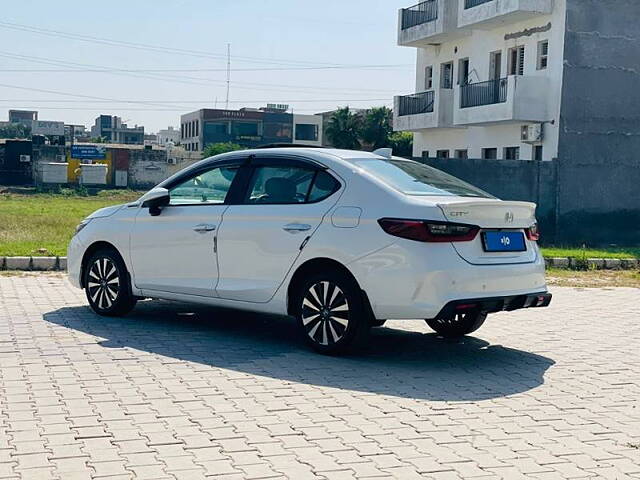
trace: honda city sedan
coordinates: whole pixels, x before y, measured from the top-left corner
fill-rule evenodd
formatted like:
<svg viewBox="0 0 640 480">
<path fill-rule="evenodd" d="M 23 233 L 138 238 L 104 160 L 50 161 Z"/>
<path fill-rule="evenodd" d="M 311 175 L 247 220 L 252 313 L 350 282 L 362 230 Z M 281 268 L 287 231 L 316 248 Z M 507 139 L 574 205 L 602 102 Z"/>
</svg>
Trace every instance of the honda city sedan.
<svg viewBox="0 0 640 480">
<path fill-rule="evenodd" d="M 491 312 L 548 306 L 552 298 L 546 287 L 544 261 L 539 251 L 534 203 L 502 201 L 473 186 L 422 163 L 392 156 L 388 150 L 372 152 L 307 148 L 275 148 L 234 152 L 205 159 L 173 175 L 132 203 L 100 209 L 81 222 L 67 250 L 70 283 L 85 290 L 89 305 L 98 315 L 125 316 L 141 298 L 174 300 L 295 317 L 303 338 L 319 353 L 340 353 L 366 342 L 370 327 L 382 325 L 387 319 L 423 319 L 442 337 L 459 337 L 476 331 Z"/>
</svg>

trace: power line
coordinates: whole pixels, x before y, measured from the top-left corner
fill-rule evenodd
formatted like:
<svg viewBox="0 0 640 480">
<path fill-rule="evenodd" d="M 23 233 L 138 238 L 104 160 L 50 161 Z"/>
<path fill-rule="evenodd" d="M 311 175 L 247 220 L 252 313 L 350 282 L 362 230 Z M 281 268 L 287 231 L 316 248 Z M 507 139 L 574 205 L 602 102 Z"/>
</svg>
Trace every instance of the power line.
<svg viewBox="0 0 640 480">
<path fill-rule="evenodd" d="M 398 69 L 410 69 L 414 67 L 410 64 L 386 64 L 374 65 L 342 66 L 310 67 L 291 67 L 231 68 L 232 72 L 278 71 L 333 70 L 375 70 Z M 186 67 L 184 68 L 154 68 L 140 69 L 120 68 L 116 69 L 121 72 L 140 73 L 186 72 L 226 72 L 227 68 L 194 68 Z M 64 69 L 24 69 L 0 68 L 0 72 L 27 73 L 35 72 L 40 73 L 45 73 L 49 72 L 56 73 L 95 72 L 101 72 L 102 70 L 89 68 L 76 70 Z"/>
<path fill-rule="evenodd" d="M 156 45 L 124 41 L 66 32 L 21 24 L 0 21 L 0 28 L 4 28 L 31 33 L 105 45 L 122 47 L 173 54 L 193 56 L 203 58 L 212 58 L 222 60 L 226 59 L 224 54 L 214 54 L 202 51 Z M 246 56 L 238 56 L 234 57 L 240 62 L 247 63 L 256 63 L 260 64 L 309 66 L 313 65 L 318 66 L 357 66 L 352 64 L 344 64 L 333 62 L 315 62 L 299 60 L 270 59 Z"/>
<path fill-rule="evenodd" d="M 104 73 L 172 82 L 200 85 L 207 85 L 211 84 L 226 85 L 230 80 L 230 71 L 227 71 L 228 78 L 226 82 L 221 80 L 205 79 L 197 77 L 180 76 L 172 75 L 149 75 L 131 74 L 119 68 L 59 60 L 55 60 L 28 55 L 22 55 L 4 51 L 0 51 L 0 56 L 28 62 L 62 66 L 70 66 L 74 68 L 87 67 L 94 68 L 99 73 Z M 233 82 L 233 85 L 240 89 L 251 90 L 262 90 L 266 91 L 270 90 L 279 91 L 303 90 L 346 91 L 352 91 L 387 92 L 387 90 L 353 88 L 353 89 L 341 87 L 340 88 L 307 86 L 279 84 L 270 84 L 251 82 Z M 75 73 L 82 70 L 70 70 Z"/>
</svg>

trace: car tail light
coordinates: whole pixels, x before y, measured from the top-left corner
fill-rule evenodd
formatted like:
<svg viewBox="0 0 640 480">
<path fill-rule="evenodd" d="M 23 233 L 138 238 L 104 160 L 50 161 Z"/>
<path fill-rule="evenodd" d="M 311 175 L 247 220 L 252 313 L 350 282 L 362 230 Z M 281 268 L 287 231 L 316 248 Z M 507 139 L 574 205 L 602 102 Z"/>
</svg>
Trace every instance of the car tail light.
<svg viewBox="0 0 640 480">
<path fill-rule="evenodd" d="M 527 238 L 531 241 L 538 241 L 540 238 L 540 232 L 537 223 L 526 229 L 526 234 Z"/>
<path fill-rule="evenodd" d="M 481 229 L 477 226 L 453 223 L 416 220 L 382 218 L 378 222 L 383 230 L 388 234 L 406 239 L 424 242 L 461 242 L 473 240 Z"/>
</svg>

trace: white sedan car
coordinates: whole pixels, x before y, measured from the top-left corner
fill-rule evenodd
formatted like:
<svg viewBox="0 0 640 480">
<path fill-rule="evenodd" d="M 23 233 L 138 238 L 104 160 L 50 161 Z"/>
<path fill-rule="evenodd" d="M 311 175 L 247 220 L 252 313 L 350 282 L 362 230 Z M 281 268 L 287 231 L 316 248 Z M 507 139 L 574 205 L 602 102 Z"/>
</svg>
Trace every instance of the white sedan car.
<svg viewBox="0 0 640 480">
<path fill-rule="evenodd" d="M 294 316 L 306 341 L 320 353 L 339 353 L 365 341 L 370 327 L 382 325 L 386 319 L 424 319 L 439 335 L 454 337 L 469 334 L 480 327 L 490 312 L 547 306 L 552 299 L 546 288 L 544 262 L 538 248 L 534 203 L 502 201 L 458 179 L 421 163 L 391 156 L 389 151 L 373 152 L 304 148 L 279 148 L 234 152 L 206 159 L 173 175 L 133 203 L 101 209 L 84 219 L 68 247 L 69 280 L 77 287 L 84 288 L 91 308 L 100 315 L 114 316 L 128 313 L 140 298 L 166 299 Z"/>
</svg>

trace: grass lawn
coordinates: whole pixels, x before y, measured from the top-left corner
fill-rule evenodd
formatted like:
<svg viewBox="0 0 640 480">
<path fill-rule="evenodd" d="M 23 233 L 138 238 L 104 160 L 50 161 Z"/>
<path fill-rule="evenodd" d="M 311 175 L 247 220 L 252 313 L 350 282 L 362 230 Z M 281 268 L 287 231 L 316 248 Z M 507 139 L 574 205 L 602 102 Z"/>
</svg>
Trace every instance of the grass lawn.
<svg viewBox="0 0 640 480">
<path fill-rule="evenodd" d="M 543 247 L 542 250 L 543 255 L 548 258 L 553 257 L 594 258 L 624 259 L 635 258 L 640 258 L 640 247 L 630 247 L 626 248 L 622 247 L 615 247 L 596 249 L 586 248 L 583 252 L 583 248 L 569 247 Z"/>
<path fill-rule="evenodd" d="M 51 194 L 0 194 L 0 256 L 65 256 L 67 245 L 78 223 L 85 217 L 97 209 L 112 205 L 129 202 L 140 197 L 140 192 L 115 190 L 101 192 L 95 196 L 86 196 Z"/>
</svg>

